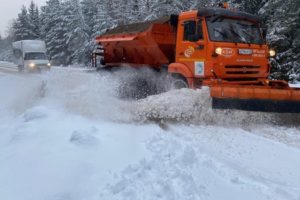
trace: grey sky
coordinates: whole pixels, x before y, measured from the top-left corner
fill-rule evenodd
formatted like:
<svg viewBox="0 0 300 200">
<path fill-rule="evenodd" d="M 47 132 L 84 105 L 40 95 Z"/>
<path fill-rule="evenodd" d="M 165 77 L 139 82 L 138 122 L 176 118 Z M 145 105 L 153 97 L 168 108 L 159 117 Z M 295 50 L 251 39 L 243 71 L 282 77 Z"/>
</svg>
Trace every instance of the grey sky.
<svg viewBox="0 0 300 200">
<path fill-rule="evenodd" d="M 8 25 L 12 20 L 13 19 L 17 18 L 17 16 L 21 9 L 22 5 L 26 5 L 24 6 L 28 7 L 31 1 L 32 0 L 0 0 L 0 33 L 2 36 L 6 35 L 6 32 Z M 39 7 L 43 5 L 45 5 L 46 0 L 34 0 L 35 3 L 38 4 Z"/>
</svg>

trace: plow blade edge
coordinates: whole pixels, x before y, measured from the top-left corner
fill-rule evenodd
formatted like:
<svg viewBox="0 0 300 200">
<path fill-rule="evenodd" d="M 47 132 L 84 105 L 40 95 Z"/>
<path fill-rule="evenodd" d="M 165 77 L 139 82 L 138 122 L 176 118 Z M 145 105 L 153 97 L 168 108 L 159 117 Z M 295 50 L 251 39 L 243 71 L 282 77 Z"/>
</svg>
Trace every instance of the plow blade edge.
<svg viewBox="0 0 300 200">
<path fill-rule="evenodd" d="M 216 109 L 234 109 L 252 111 L 270 112 L 285 113 L 300 113 L 300 90 L 291 88 L 275 88 L 260 86 L 214 86 L 210 88 L 212 100 L 212 107 Z"/>
</svg>

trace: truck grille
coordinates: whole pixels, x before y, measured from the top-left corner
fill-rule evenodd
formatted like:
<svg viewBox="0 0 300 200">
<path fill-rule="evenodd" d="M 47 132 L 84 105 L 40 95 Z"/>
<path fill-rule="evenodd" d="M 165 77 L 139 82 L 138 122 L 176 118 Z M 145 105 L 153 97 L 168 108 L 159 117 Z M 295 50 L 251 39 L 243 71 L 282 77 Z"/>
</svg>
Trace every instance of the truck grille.
<svg viewBox="0 0 300 200">
<path fill-rule="evenodd" d="M 225 66 L 225 74 L 230 75 L 252 75 L 259 74 L 260 72 L 260 66 Z"/>
<path fill-rule="evenodd" d="M 37 64 L 36 67 L 47 67 L 47 65 L 45 64 Z"/>
</svg>

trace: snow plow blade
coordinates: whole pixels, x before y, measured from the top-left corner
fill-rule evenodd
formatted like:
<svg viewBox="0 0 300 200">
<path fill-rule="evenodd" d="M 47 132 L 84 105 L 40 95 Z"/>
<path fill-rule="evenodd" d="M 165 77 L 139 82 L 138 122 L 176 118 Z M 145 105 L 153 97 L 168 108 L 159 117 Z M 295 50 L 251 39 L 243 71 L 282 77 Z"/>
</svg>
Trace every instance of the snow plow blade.
<svg viewBox="0 0 300 200">
<path fill-rule="evenodd" d="M 212 107 L 215 109 L 234 109 L 250 111 L 272 112 L 281 113 L 300 113 L 300 90 L 287 87 L 288 88 L 275 88 L 263 86 L 213 86 L 210 88 L 210 92 L 212 99 Z"/>
</svg>

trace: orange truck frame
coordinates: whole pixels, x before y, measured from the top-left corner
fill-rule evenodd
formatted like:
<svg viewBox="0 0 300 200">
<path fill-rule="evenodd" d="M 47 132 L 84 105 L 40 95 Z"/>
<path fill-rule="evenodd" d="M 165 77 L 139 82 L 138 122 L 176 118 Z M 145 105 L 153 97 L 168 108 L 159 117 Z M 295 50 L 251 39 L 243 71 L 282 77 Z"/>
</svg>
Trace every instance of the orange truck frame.
<svg viewBox="0 0 300 200">
<path fill-rule="evenodd" d="M 262 29 L 259 18 L 250 14 L 222 8 L 201 8 L 203 9 L 189 11 L 152 21 L 119 26 L 96 38 L 96 42 L 100 45 L 94 56 L 94 65 L 100 60 L 101 66 L 105 68 L 129 66 L 136 67 L 150 67 L 158 71 L 166 68 L 168 73 L 186 82 L 189 88 L 201 88 L 201 86 L 209 86 L 213 109 L 237 109 L 259 111 L 284 112 L 295 113 L 300 112 L 300 89 L 292 88 L 284 81 L 269 80 L 270 68 L 269 58 L 275 55 L 275 51 L 269 49 L 265 40 L 265 33 Z"/>
</svg>

